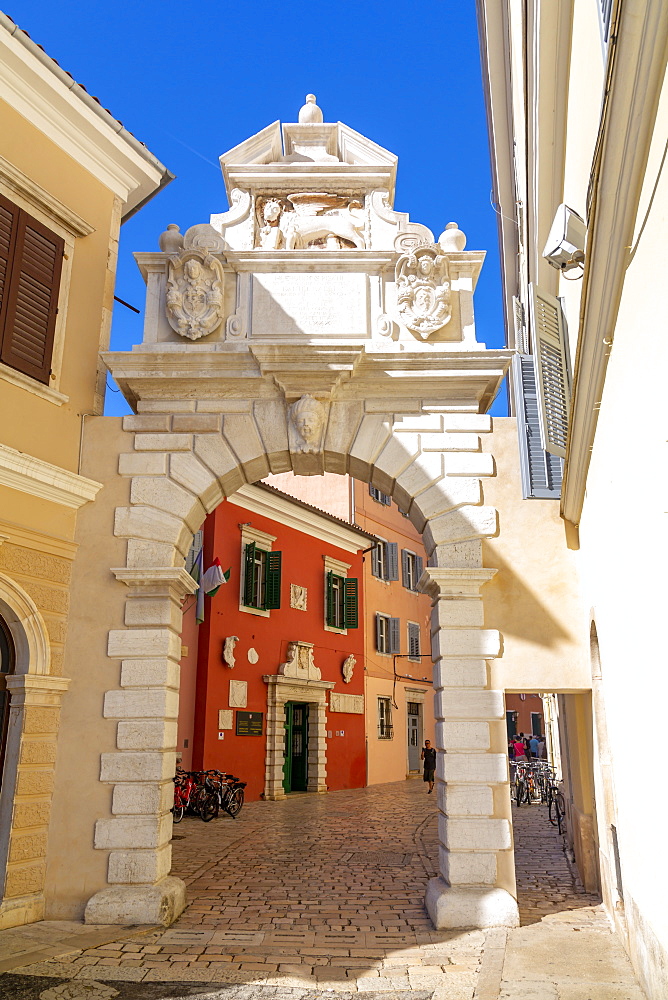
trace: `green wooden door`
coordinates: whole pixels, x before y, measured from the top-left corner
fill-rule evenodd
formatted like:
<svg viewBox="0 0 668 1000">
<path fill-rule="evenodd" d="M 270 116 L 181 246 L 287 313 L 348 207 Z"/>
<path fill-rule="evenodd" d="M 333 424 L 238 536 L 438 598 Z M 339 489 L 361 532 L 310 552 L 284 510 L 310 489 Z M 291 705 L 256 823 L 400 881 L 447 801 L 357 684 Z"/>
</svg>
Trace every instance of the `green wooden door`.
<svg viewBox="0 0 668 1000">
<path fill-rule="evenodd" d="M 308 704 L 289 702 L 285 706 L 285 749 L 284 753 L 283 786 L 285 792 L 307 791 L 308 735 Z"/>
</svg>

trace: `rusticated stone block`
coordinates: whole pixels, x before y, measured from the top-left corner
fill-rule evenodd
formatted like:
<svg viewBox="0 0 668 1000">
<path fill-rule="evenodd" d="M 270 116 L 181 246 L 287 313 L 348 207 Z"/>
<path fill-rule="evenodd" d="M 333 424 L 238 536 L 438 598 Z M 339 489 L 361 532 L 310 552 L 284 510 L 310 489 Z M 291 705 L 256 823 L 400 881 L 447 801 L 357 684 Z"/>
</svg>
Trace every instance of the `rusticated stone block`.
<svg viewBox="0 0 668 1000">
<path fill-rule="evenodd" d="M 119 474 L 125 476 L 143 475 L 158 476 L 165 474 L 167 470 L 167 455 L 163 453 L 143 452 L 141 453 L 126 453 L 119 455 Z"/>
<path fill-rule="evenodd" d="M 55 707 L 37 706 L 26 706 L 24 710 L 24 717 L 23 730 L 25 734 L 45 734 L 57 732 L 58 728 L 60 709 Z"/>
<path fill-rule="evenodd" d="M 155 451 L 162 452 L 185 451 L 191 450 L 192 444 L 192 439 L 190 435 L 180 434 L 138 434 L 135 435 L 134 446 L 136 451 Z"/>
<path fill-rule="evenodd" d="M 46 856 L 47 842 L 47 832 L 43 832 L 12 836 L 9 857 L 10 862 L 19 862 L 41 858 Z"/>
<path fill-rule="evenodd" d="M 51 793 L 53 789 L 54 779 L 53 771 L 44 769 L 37 770 L 20 768 L 17 781 L 17 795 L 21 796 L 28 795 L 47 795 Z"/>
<path fill-rule="evenodd" d="M 197 433 L 215 432 L 220 430 L 221 423 L 220 416 L 213 414 L 198 413 L 196 414 L 183 414 L 175 415 L 172 419 L 172 428 L 174 432 Z"/>
<path fill-rule="evenodd" d="M 130 415 L 123 417 L 123 431 L 148 432 L 165 432 L 169 431 L 169 426 L 170 416 L 161 414 L 143 415 Z"/>
<path fill-rule="evenodd" d="M 64 643 L 65 641 L 67 629 L 67 623 L 65 619 L 56 619 L 46 617 L 45 622 L 46 628 L 49 640 L 56 643 Z"/>
<path fill-rule="evenodd" d="M 12 898 L 39 892 L 43 890 L 45 877 L 45 863 L 38 863 L 25 866 L 15 866 L 11 865 L 8 867 L 5 888 L 5 896 Z"/>
<path fill-rule="evenodd" d="M 0 546 L 0 568 L 14 574 L 24 574 L 43 580 L 67 585 L 70 581 L 72 561 L 50 554 L 14 545 L 8 542 Z"/>
<path fill-rule="evenodd" d="M 22 584 L 25 590 L 33 600 L 40 610 L 58 614 L 66 614 L 69 607 L 69 591 L 39 583 L 32 580 L 22 580 Z"/>
<path fill-rule="evenodd" d="M 56 754 L 56 743 L 48 741 L 26 740 L 24 739 L 21 746 L 20 761 L 21 764 L 51 764 L 55 762 Z"/>
<path fill-rule="evenodd" d="M 51 805 L 50 801 L 39 800 L 41 801 L 20 802 L 16 804 L 14 813 L 13 826 L 16 829 L 20 829 L 34 827 L 47 826 L 49 821 L 50 815 Z"/>
</svg>

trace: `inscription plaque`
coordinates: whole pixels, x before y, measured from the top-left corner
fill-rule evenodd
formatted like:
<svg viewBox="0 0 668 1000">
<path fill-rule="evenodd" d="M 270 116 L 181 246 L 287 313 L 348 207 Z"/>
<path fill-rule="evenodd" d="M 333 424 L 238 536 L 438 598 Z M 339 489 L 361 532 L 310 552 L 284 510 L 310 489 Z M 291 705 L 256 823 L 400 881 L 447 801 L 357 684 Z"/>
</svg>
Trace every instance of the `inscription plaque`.
<svg viewBox="0 0 668 1000">
<path fill-rule="evenodd" d="M 316 273 L 263 273 L 253 275 L 252 337 L 309 335 L 338 336 L 364 335 L 368 334 L 366 276 L 362 274 Z"/>
</svg>

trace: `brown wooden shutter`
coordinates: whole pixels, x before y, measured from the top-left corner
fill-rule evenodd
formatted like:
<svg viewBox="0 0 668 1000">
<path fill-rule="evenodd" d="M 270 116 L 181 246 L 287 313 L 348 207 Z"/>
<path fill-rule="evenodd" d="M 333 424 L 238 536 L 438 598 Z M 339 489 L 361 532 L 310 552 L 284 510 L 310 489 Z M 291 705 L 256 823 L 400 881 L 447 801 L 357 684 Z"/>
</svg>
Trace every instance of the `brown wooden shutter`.
<svg viewBox="0 0 668 1000">
<path fill-rule="evenodd" d="M 6 312 L 11 275 L 18 224 L 19 209 L 0 194 L 0 331 L 4 330 L 4 319 Z"/>
<path fill-rule="evenodd" d="M 22 210 L 18 210 L 18 215 L 11 272 L 3 299 L 4 321 L 2 325 L 2 339 L 0 358 L 4 363 L 44 383 L 48 383 L 51 370 L 52 353 L 64 244 L 63 240 Z"/>
</svg>

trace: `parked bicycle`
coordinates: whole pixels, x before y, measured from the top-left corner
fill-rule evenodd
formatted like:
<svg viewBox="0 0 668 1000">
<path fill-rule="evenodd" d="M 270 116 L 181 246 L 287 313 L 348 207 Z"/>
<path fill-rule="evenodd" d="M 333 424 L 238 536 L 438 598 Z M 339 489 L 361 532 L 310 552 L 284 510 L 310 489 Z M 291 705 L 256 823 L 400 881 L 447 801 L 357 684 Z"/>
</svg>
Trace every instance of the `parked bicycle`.
<svg viewBox="0 0 668 1000">
<path fill-rule="evenodd" d="M 244 790 L 247 783 L 241 781 L 234 775 L 210 768 L 204 775 L 203 785 L 199 797 L 199 811 L 202 819 L 207 822 L 217 816 L 221 808 L 233 818 L 237 816 L 244 804 Z"/>
<path fill-rule="evenodd" d="M 174 778 L 174 803 L 172 808 L 173 820 L 174 823 L 180 823 L 187 811 L 192 809 L 196 797 L 199 791 L 201 772 L 187 772 L 177 767 L 177 772 Z"/>
<path fill-rule="evenodd" d="M 548 787 L 548 817 L 552 825 L 556 825 L 559 834 L 564 833 L 566 828 L 565 819 L 565 801 L 563 793 L 557 782 L 555 777 L 552 777 Z"/>
<path fill-rule="evenodd" d="M 218 816 L 221 808 L 235 819 L 244 804 L 244 790 L 247 783 L 239 780 L 236 776 L 213 769 L 189 772 L 178 768 L 174 780 L 174 803 L 172 809 L 174 823 L 179 823 L 187 812 L 199 816 L 205 823 Z"/>
</svg>

